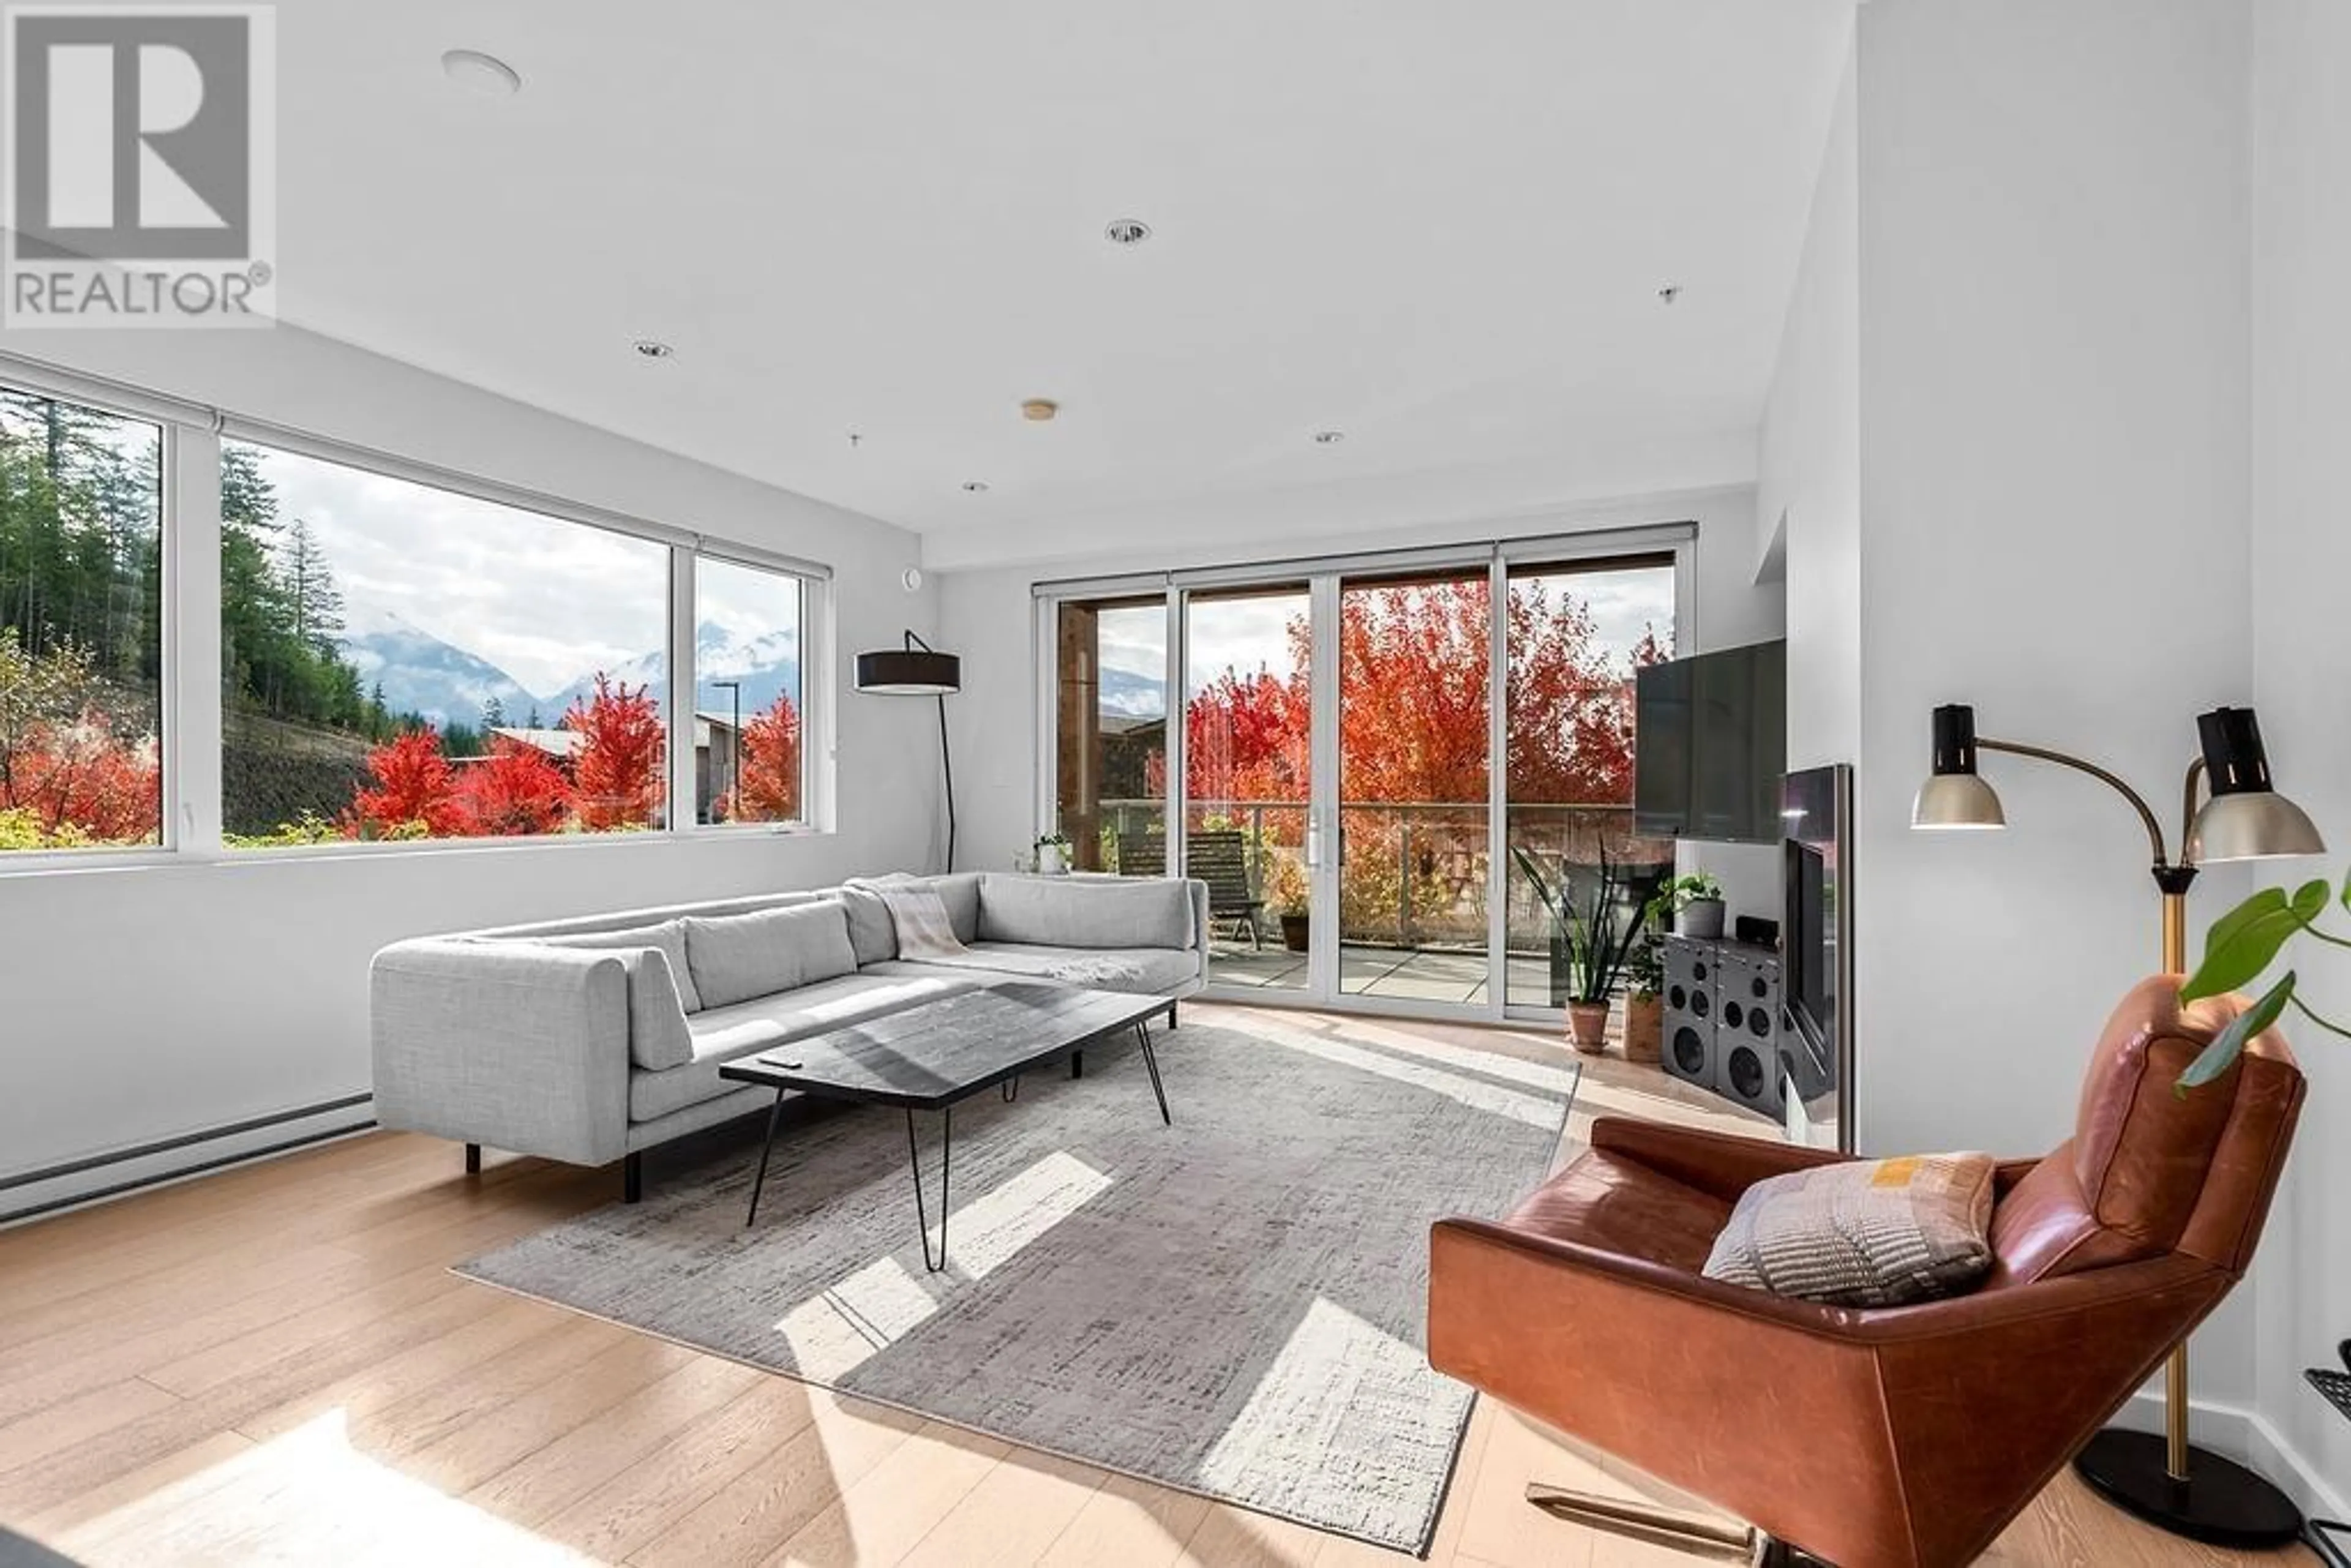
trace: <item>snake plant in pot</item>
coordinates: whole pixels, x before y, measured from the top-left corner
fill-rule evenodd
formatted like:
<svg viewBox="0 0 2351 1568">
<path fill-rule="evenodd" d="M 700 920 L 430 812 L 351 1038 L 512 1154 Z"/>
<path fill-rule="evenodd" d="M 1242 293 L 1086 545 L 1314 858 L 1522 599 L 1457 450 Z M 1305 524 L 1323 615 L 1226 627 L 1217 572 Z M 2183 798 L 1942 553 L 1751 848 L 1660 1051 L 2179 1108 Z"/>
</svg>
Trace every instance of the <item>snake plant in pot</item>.
<svg viewBox="0 0 2351 1568">
<path fill-rule="evenodd" d="M 1599 849 L 1595 878 L 1588 874 L 1593 868 L 1578 868 L 1584 875 L 1572 875 L 1563 857 L 1555 857 L 1548 873 L 1531 851 L 1514 846 L 1511 853 L 1552 921 L 1554 991 L 1563 988 L 1572 1037 L 1578 1051 L 1594 1055 L 1603 1051 L 1610 1001 L 1627 966 L 1643 926 L 1642 912 L 1655 891 L 1631 877 Z"/>
</svg>

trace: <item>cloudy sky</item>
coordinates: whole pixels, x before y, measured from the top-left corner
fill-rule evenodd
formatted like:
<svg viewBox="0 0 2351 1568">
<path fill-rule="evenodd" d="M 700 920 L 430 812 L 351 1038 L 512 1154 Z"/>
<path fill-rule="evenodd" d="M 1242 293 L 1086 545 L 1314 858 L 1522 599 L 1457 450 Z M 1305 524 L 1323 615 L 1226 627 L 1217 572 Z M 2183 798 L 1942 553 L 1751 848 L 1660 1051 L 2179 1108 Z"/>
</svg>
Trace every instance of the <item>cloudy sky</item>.
<svg viewBox="0 0 2351 1568">
<path fill-rule="evenodd" d="M 355 636 L 381 628 L 391 614 L 499 666 L 534 694 L 555 694 L 593 669 L 613 669 L 665 646 L 669 550 L 663 545 L 497 506 L 462 495 L 257 446 L 262 471 L 277 490 L 280 521 L 306 520 L 319 541 L 344 601 L 347 629 Z M 700 575 L 698 621 L 719 622 L 737 643 L 776 632 L 791 601 L 789 587 L 765 573 L 707 562 Z"/>
<path fill-rule="evenodd" d="M 1196 687 L 1229 668 L 1247 673 L 1262 666 L 1285 674 L 1290 666 L 1287 628 L 1292 619 L 1308 612 L 1303 590 L 1289 593 L 1193 601 L 1189 629 L 1189 682 Z M 1625 661 L 1646 630 L 1652 626 L 1669 638 L 1673 624 L 1674 574 L 1670 569 L 1650 568 L 1558 575 L 1536 580 L 1552 585 L 1553 592 L 1572 591 L 1591 606 L 1600 643 L 1619 661 Z M 1155 603 L 1104 612 L 1099 622 L 1102 666 L 1157 683 L 1164 680 L 1165 629 L 1165 606 Z"/>
</svg>

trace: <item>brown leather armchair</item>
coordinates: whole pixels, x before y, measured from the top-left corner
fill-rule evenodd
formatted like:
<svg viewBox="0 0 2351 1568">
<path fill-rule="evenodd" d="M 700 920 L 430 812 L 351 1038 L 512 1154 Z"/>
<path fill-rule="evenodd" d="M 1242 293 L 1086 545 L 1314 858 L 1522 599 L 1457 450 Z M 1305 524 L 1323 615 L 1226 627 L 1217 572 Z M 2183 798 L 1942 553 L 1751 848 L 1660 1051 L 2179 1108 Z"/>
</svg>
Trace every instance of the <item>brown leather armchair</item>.
<svg viewBox="0 0 2351 1568">
<path fill-rule="evenodd" d="M 1941 1568 L 1980 1554 L 2237 1281 L 2252 1257 L 2291 1138 L 2305 1085 L 2283 1038 L 2263 1033 L 2224 1077 L 2179 1098 L 2175 1076 L 2245 1003 L 2240 997 L 2180 1007 L 2176 976 L 2137 985 L 2111 1018 L 2088 1069 L 2074 1137 L 2045 1158 L 2002 1166 L 1992 1228 L 1995 1270 L 1972 1293 L 1928 1304 L 1872 1311 L 1817 1305 L 1707 1280 L 1699 1270 L 1735 1200 L 1759 1178 L 1848 1156 L 1650 1124 L 1601 1119 L 1588 1149 L 1499 1223 L 1447 1218 L 1433 1228 L 1428 1343 L 1432 1365 L 1749 1521 L 1773 1539 L 1847 1568 Z"/>
</svg>

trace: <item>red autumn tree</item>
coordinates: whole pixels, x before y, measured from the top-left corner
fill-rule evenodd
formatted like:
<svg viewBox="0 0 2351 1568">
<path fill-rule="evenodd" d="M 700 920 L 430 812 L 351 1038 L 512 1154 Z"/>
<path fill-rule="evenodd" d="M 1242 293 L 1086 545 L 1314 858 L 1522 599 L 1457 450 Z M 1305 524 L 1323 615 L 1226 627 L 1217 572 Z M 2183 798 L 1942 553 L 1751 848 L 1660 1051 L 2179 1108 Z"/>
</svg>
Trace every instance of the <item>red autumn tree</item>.
<svg viewBox="0 0 2351 1568">
<path fill-rule="evenodd" d="M 1342 791 L 1347 800 L 1483 802 L 1487 794 L 1489 644 L 1487 584 L 1475 580 L 1352 590 L 1343 598 L 1340 621 Z M 1512 802 L 1615 805 L 1630 800 L 1632 758 L 1631 668 L 1660 662 L 1669 652 L 1651 631 L 1621 664 L 1599 643 L 1590 609 L 1573 593 L 1528 579 L 1513 585 L 1506 610 L 1508 781 Z M 1194 800 L 1304 800 L 1307 790 L 1309 632 L 1301 617 L 1289 627 L 1291 668 L 1287 675 L 1228 670 L 1194 695 L 1186 711 L 1188 789 Z"/>
<path fill-rule="evenodd" d="M 1342 917 L 1349 929 L 1394 931 L 1405 909 L 1418 936 L 1454 915 L 1470 923 L 1451 935 L 1474 936 L 1484 928 L 1473 894 L 1484 887 L 1490 661 L 1488 583 L 1479 580 L 1351 588 L 1340 601 L 1341 800 L 1358 808 L 1343 812 Z M 1530 577 L 1513 581 L 1506 608 L 1506 780 L 1512 805 L 1622 808 L 1632 789 L 1633 669 L 1670 656 L 1653 631 L 1625 657 L 1602 644 L 1588 604 L 1566 586 Z M 1289 625 L 1289 674 L 1227 672 L 1195 695 L 1185 713 L 1188 793 L 1200 808 L 1260 828 L 1268 843 L 1293 852 L 1303 840 L 1303 810 L 1240 810 L 1223 802 L 1304 801 L 1308 799 L 1311 634 L 1301 616 Z M 1389 803 L 1412 807 L 1409 837 Z M 1580 823 L 1582 813 L 1562 813 L 1548 826 Z"/>
<path fill-rule="evenodd" d="M 366 838 L 420 833 L 433 837 L 461 836 L 468 830 L 468 816 L 458 798 L 455 772 L 444 753 L 439 732 L 430 726 L 404 732 L 370 750 L 366 763 L 376 787 L 356 792 L 344 823 L 350 836 Z"/>
<path fill-rule="evenodd" d="M 22 733 L 0 778 L 0 810 L 29 810 L 41 830 L 51 835 L 72 831 L 101 843 L 153 842 L 160 835 L 160 767 L 152 741 L 126 741 L 114 734 L 104 716 L 92 711 L 71 724 L 39 725 Z"/>
<path fill-rule="evenodd" d="M 800 816 L 801 754 L 801 727 L 799 713 L 789 694 L 779 694 L 772 706 L 747 722 L 740 737 L 739 777 L 725 813 L 729 820 L 750 821 L 790 821 Z"/>
<path fill-rule="evenodd" d="M 573 704 L 561 725 L 583 737 L 573 760 L 574 810 L 580 827 L 594 832 L 657 825 L 664 798 L 665 734 L 664 721 L 647 686 L 615 684 L 599 671 L 591 695 Z"/>
<path fill-rule="evenodd" d="M 459 808 L 467 820 L 466 831 L 478 836 L 523 836 L 560 831 L 572 810 L 572 783 L 544 752 L 503 736 L 494 736 L 488 758 L 465 766 L 458 773 L 455 788 Z"/>
</svg>

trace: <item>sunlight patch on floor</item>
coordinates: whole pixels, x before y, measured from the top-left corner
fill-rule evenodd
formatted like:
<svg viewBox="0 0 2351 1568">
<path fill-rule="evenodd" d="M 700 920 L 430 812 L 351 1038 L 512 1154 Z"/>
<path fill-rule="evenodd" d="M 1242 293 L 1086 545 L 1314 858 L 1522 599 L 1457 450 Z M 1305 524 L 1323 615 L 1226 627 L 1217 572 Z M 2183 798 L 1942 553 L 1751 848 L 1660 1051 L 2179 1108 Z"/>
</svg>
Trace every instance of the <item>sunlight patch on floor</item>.
<svg viewBox="0 0 2351 1568">
<path fill-rule="evenodd" d="M 1384 1424 L 1408 1426 L 1417 1414 L 1431 1443 L 1449 1442 L 1453 1415 L 1395 1407 L 1424 1385 L 1426 1365 L 1423 1351 L 1320 1296 L 1310 1305 L 1233 1420 L 1201 1460 L 1196 1475 L 1199 1484 L 1212 1490 L 1235 1490 L 1245 1478 L 1272 1475 L 1311 1477 L 1344 1446 L 1338 1441 L 1344 1427 L 1376 1412 Z"/>
<path fill-rule="evenodd" d="M 415 1563 L 572 1564 L 592 1561 L 419 1481 L 352 1448 L 344 1412 L 338 1407 L 204 1472 L 184 1479 L 69 1532 L 59 1543 L 78 1560 L 93 1564 L 167 1561 L 177 1563 Z"/>
<path fill-rule="evenodd" d="M 1498 1079 L 1563 1096 L 1577 1085 L 1578 1074 L 1573 1065 L 1556 1067 L 1493 1051 L 1479 1051 L 1403 1031 L 1370 1018 L 1351 1017 L 1345 1019 L 1332 1019 L 1309 1026 L 1301 1019 L 1270 1019 L 1266 1022 L 1273 1029 L 1309 1032 L 1319 1038 L 1352 1040 L 1435 1063 L 1461 1067 L 1473 1061 L 1478 1077 Z M 1247 1026 L 1257 1032 L 1257 1022 Z"/>
<path fill-rule="evenodd" d="M 957 1280 L 981 1280 L 1111 1186 L 1111 1177 L 1068 1153 L 1056 1151 L 977 1199 L 955 1204 L 949 1218 L 947 1270 L 935 1276 L 921 1270 L 912 1246 L 877 1259 L 786 1313 L 774 1326 L 785 1338 L 799 1375 L 830 1382 L 843 1376 L 937 1312 L 941 1294 Z"/>
<path fill-rule="evenodd" d="M 1524 1093 L 1479 1076 L 1474 1077 L 1426 1062 L 1404 1061 L 1380 1051 L 1364 1049 L 1336 1039 L 1320 1037 L 1271 1020 L 1250 1028 L 1250 1033 L 1270 1042 L 1345 1067 L 1410 1084 L 1447 1097 L 1467 1106 L 1545 1130 L 1556 1129 L 1562 1116 L 1560 1098 Z M 1480 1058 L 1481 1075 L 1488 1058 Z"/>
</svg>

